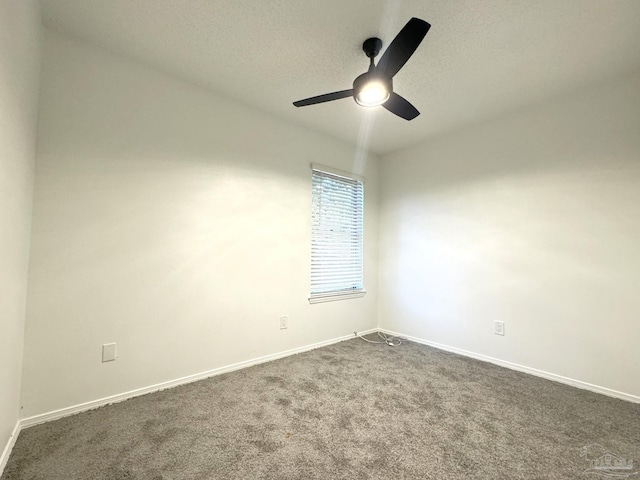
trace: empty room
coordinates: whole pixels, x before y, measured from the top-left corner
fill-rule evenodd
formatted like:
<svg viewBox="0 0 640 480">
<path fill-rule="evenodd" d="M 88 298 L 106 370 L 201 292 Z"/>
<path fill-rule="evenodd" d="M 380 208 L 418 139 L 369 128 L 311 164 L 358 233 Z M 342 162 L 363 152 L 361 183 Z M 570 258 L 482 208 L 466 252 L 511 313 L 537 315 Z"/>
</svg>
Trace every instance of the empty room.
<svg viewBox="0 0 640 480">
<path fill-rule="evenodd" d="M 0 0 L 0 480 L 369 479 L 640 479 L 640 0 L 350 0 Z"/>
</svg>

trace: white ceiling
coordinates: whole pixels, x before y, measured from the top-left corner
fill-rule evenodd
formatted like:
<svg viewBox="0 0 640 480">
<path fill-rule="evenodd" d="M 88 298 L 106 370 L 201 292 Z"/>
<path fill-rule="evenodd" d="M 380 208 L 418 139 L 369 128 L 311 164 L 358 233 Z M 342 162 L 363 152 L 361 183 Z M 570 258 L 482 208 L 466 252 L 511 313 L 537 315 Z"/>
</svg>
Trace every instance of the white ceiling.
<svg viewBox="0 0 640 480">
<path fill-rule="evenodd" d="M 611 76 L 640 69 L 640 0 L 204 0 L 42 0 L 44 25 L 127 56 L 273 114 L 354 143 L 368 141 L 372 152 L 385 154 L 436 135 Z M 394 79 L 394 90 L 412 102 L 422 114 L 409 123 L 380 108 L 364 109 L 349 98 L 320 105 L 294 108 L 292 101 L 350 87 L 354 78 L 367 69 L 367 60 L 360 48 L 364 39 L 379 35 L 385 47 L 412 15 L 428 21 L 433 26 L 416 53 Z"/>
</svg>

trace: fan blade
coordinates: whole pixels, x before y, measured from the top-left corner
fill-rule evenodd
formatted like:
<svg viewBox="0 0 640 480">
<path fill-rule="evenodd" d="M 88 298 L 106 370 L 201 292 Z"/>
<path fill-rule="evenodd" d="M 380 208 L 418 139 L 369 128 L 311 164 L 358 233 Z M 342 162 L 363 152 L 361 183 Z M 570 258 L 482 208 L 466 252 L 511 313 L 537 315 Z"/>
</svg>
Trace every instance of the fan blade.
<svg viewBox="0 0 640 480">
<path fill-rule="evenodd" d="M 389 111 L 394 114 L 409 121 L 417 117 L 420 113 L 411 103 L 399 95 L 394 92 L 386 102 L 382 106 Z"/>
<path fill-rule="evenodd" d="M 345 98 L 353 95 L 353 88 L 348 90 L 338 91 L 301 100 L 292 103 L 294 106 L 299 107 L 317 104 Z"/>
<path fill-rule="evenodd" d="M 386 77 L 391 78 L 402 68 L 418 47 L 430 28 L 430 24 L 420 19 L 414 17 L 406 24 L 394 39 L 379 60 L 376 70 Z"/>
</svg>

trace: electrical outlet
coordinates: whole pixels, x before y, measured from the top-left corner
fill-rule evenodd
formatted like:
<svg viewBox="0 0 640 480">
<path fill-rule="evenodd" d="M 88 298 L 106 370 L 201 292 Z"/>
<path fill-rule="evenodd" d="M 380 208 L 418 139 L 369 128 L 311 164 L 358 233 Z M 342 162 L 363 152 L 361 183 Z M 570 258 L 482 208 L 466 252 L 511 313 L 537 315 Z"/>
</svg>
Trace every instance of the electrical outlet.
<svg viewBox="0 0 640 480">
<path fill-rule="evenodd" d="M 102 344 L 102 362 L 107 362 L 116 360 L 117 354 L 116 343 L 111 343 L 107 344 Z"/>
<path fill-rule="evenodd" d="M 494 334 L 503 336 L 505 335 L 505 331 L 504 322 L 500 321 L 494 321 Z"/>
<path fill-rule="evenodd" d="M 280 316 L 280 329 L 287 329 L 288 327 L 288 319 L 289 319 L 288 315 L 284 315 Z"/>
</svg>

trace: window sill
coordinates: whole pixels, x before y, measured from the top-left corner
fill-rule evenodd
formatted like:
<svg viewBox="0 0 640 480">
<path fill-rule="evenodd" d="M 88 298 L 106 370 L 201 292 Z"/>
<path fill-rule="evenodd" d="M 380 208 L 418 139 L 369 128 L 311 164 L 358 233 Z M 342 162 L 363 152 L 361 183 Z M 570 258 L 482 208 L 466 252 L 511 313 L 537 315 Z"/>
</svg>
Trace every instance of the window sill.
<svg viewBox="0 0 640 480">
<path fill-rule="evenodd" d="M 308 300 L 310 304 L 328 302 L 362 297 L 366 294 L 366 290 L 359 290 L 355 291 L 351 291 L 344 293 L 330 292 L 330 293 L 311 295 Z"/>
</svg>

